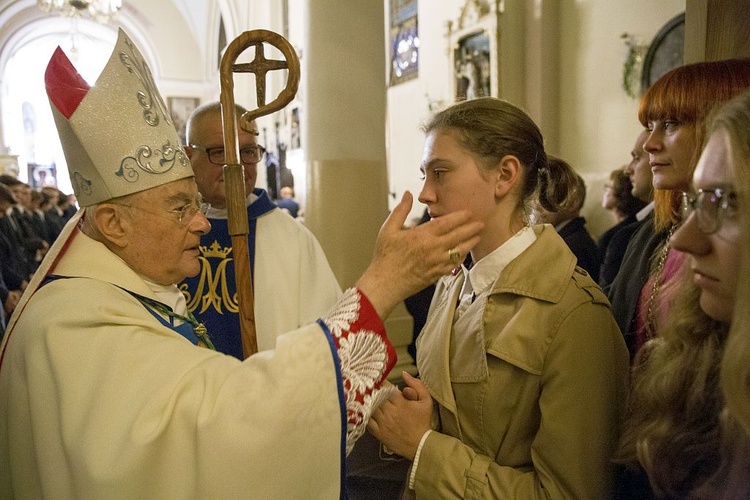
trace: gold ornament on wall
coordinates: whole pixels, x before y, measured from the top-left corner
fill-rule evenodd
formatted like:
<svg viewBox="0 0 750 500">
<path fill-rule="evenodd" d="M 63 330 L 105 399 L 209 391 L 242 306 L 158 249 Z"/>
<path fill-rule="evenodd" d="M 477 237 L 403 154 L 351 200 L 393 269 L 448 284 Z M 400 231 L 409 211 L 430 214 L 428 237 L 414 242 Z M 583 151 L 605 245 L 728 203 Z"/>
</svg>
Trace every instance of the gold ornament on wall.
<svg viewBox="0 0 750 500">
<path fill-rule="evenodd" d="M 640 98 L 641 74 L 643 67 L 644 56 L 648 47 L 638 38 L 634 34 L 624 33 L 620 36 L 627 48 L 625 60 L 623 66 L 622 87 L 626 94 L 633 98 Z"/>
</svg>

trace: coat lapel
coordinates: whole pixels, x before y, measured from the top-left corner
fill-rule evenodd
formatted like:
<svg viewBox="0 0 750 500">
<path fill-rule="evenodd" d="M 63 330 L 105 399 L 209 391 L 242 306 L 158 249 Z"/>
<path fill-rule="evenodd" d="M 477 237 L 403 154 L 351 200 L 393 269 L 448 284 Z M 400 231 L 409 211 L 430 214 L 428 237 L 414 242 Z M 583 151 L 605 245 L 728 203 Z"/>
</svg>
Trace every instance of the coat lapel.
<svg viewBox="0 0 750 500">
<path fill-rule="evenodd" d="M 450 349 L 450 338 L 455 308 L 464 280 L 463 275 L 444 277 L 438 284 L 435 296 L 440 298 L 440 302 L 433 304 L 430 309 L 431 313 L 417 341 L 417 366 L 422 380 L 426 385 L 432 397 L 441 405 L 453 413 L 457 414 L 457 407 L 451 386 L 449 353 Z M 429 360 L 423 357 L 429 355 Z"/>
</svg>

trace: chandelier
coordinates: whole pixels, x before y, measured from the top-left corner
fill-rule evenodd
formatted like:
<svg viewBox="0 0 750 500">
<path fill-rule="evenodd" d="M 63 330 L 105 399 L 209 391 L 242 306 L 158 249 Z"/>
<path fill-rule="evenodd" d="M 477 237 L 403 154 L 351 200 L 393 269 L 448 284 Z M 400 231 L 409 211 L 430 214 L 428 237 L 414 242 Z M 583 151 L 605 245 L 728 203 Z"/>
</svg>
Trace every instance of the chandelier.
<svg viewBox="0 0 750 500">
<path fill-rule="evenodd" d="M 75 18 L 85 17 L 89 17 L 101 23 L 106 23 L 113 19 L 122 7 L 122 0 L 37 0 L 38 7 L 46 12 L 54 11 L 58 12 L 62 15 Z"/>
</svg>

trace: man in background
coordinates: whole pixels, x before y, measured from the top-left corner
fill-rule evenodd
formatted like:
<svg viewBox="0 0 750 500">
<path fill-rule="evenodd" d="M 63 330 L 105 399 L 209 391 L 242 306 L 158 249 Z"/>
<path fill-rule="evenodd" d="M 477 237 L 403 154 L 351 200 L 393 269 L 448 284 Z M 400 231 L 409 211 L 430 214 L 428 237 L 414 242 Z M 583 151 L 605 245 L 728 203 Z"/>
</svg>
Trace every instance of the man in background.
<svg viewBox="0 0 750 500">
<path fill-rule="evenodd" d="M 249 132 L 238 127 L 240 161 L 244 167 L 247 214 L 249 224 L 248 245 L 255 300 L 254 309 L 259 350 L 274 348 L 277 334 L 296 328 L 314 320 L 326 312 L 341 294 L 340 287 L 318 242 L 309 230 L 280 210 L 270 199 L 265 190 L 256 188 L 257 166 L 263 156 L 264 148 L 257 143 L 259 133 L 254 121 Z M 212 331 L 220 332 L 211 337 L 217 350 L 244 359 L 238 311 L 231 239 L 228 232 L 225 188 L 222 168 L 226 161 L 224 145 L 221 107 L 218 101 L 198 107 L 188 119 L 186 152 L 192 164 L 196 182 L 205 202 L 211 205 L 206 215 L 212 226 L 211 230 L 200 238 L 201 269 L 198 275 L 183 282 L 181 288 L 188 298 L 188 309 Z M 237 105 L 237 118 L 247 110 Z"/>
<path fill-rule="evenodd" d="M 628 345 L 632 359 L 634 352 L 634 342 L 636 327 L 636 314 L 638 301 L 649 274 L 651 258 L 657 247 L 665 239 L 665 234 L 656 233 L 653 221 L 654 213 L 652 171 L 649 162 L 649 154 L 642 148 L 650 133 L 644 129 L 638 136 L 631 154 L 633 159 L 625 169 L 630 177 L 633 185 L 632 195 L 650 203 L 636 215 L 637 221 L 622 230 L 627 232 L 621 237 L 629 239 L 618 274 L 605 291 L 611 303 L 613 315 Z"/>
<path fill-rule="evenodd" d="M 292 218 L 297 218 L 299 214 L 299 205 L 294 198 L 294 192 L 293 188 L 288 186 L 281 187 L 280 195 L 280 199 L 276 201 L 277 206 L 283 210 L 285 210 L 289 213 Z"/>
</svg>

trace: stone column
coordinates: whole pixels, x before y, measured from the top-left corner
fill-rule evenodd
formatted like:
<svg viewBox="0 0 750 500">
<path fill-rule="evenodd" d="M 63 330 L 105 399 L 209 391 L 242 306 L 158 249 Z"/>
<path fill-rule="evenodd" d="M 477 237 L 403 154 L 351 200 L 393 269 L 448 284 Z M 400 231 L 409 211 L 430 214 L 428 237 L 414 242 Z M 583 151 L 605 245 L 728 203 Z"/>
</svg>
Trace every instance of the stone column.
<svg viewBox="0 0 750 500">
<path fill-rule="evenodd" d="M 304 17 L 306 21 L 304 51 L 301 60 L 304 82 L 301 124 L 301 132 L 307 167 L 306 224 L 319 240 L 342 287 L 350 287 L 366 268 L 371 258 L 377 233 L 388 212 L 388 189 L 385 134 L 386 127 L 385 36 L 383 2 L 368 0 L 306 0 Z M 393 314 L 386 325 L 391 339 L 398 347 L 400 362 L 411 362 L 404 348 L 411 338 L 411 318 L 403 308 Z M 400 374 L 398 367 L 393 374 Z"/>
</svg>

